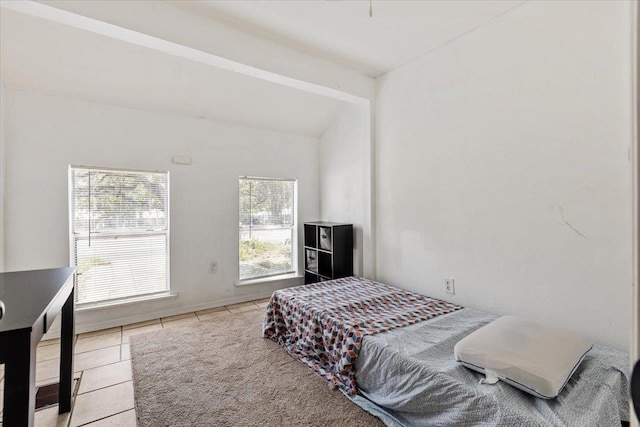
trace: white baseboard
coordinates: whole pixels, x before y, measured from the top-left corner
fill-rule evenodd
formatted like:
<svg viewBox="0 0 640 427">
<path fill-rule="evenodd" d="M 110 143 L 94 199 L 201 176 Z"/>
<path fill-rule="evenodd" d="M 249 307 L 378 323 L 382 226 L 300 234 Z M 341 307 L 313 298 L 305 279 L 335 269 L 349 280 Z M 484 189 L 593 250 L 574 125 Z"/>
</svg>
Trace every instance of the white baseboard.
<svg viewBox="0 0 640 427">
<path fill-rule="evenodd" d="M 271 291 L 267 294 L 263 291 L 241 296 L 222 299 L 218 299 L 214 302 L 207 302 L 179 308 L 166 310 L 161 309 L 148 313 L 137 315 L 116 318 L 98 322 L 87 323 L 80 321 L 76 321 L 76 334 L 90 332 L 135 323 L 181 314 L 227 305 L 241 303 L 264 298 L 271 297 Z M 48 333 L 44 335 L 43 340 L 59 338 L 60 334 L 59 328 L 52 328 Z M 105 307 L 104 310 L 109 310 L 109 307 Z"/>
</svg>

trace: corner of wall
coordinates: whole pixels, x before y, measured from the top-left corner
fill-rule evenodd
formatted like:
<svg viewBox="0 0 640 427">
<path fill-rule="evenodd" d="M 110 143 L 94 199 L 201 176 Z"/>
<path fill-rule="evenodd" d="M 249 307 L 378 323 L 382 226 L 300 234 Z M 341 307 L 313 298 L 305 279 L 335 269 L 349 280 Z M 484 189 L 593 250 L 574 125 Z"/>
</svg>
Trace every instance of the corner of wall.
<svg viewBox="0 0 640 427">
<path fill-rule="evenodd" d="M 632 109 L 632 136 L 631 152 L 632 172 L 633 202 L 633 250 L 632 260 L 633 264 L 632 291 L 632 315 L 630 344 L 631 368 L 640 357 L 640 294 L 638 287 L 640 280 L 640 244 L 639 231 L 640 225 L 639 221 L 640 185 L 640 177 L 638 171 L 640 163 L 640 153 L 638 128 L 640 120 L 640 113 L 638 91 L 640 87 L 640 74 L 638 70 L 638 61 L 640 45 L 640 35 L 638 31 L 638 25 L 640 18 L 640 9 L 637 2 L 633 2 L 632 7 Z M 631 418 L 636 426 L 640 425 L 634 418 L 633 409 L 631 409 Z"/>
<path fill-rule="evenodd" d="M 2 69 L 0 67 L 0 272 L 3 272 L 5 268 L 5 234 L 4 229 L 5 217 L 4 213 L 5 207 L 5 178 L 6 174 L 5 157 L 5 146 L 8 132 L 7 113 L 7 103 L 6 98 L 8 95 L 3 83 Z"/>
<path fill-rule="evenodd" d="M 373 207 L 372 132 L 371 121 L 372 115 L 370 102 L 359 104 L 346 104 L 320 139 L 320 215 L 322 220 L 328 221 L 353 223 L 355 238 L 354 249 L 354 274 L 371 278 L 376 274 L 373 263 L 375 259 L 372 221 Z"/>
<path fill-rule="evenodd" d="M 370 221 L 369 225 L 370 233 L 369 243 L 370 251 L 368 257 L 368 262 L 369 268 L 365 268 L 365 276 L 373 280 L 377 280 L 377 244 L 376 237 L 377 233 L 376 202 L 376 176 L 377 172 L 376 141 L 376 105 L 378 80 L 374 80 L 374 88 L 372 97 L 369 106 L 369 115 L 370 119 L 369 128 L 369 151 L 368 156 L 370 163 L 369 174 L 368 178 L 370 183 L 368 191 L 370 202 L 366 209 L 369 214 Z"/>
</svg>

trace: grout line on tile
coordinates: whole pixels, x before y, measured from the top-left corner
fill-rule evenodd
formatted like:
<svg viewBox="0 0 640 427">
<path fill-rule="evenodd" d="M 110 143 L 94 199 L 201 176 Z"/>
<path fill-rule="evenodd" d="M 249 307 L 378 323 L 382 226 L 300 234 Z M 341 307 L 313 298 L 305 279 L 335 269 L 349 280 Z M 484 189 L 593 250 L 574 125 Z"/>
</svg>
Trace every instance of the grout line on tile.
<svg viewBox="0 0 640 427">
<path fill-rule="evenodd" d="M 98 368 L 108 366 L 113 365 L 117 363 L 121 363 L 123 361 L 119 360 L 118 361 L 97 366 L 91 368 L 85 369 L 81 371 L 76 371 L 73 373 L 83 373 L 84 371 Z"/>
<path fill-rule="evenodd" d="M 109 384 L 111 385 L 101 387 L 88 391 L 82 393 L 78 393 L 78 396 L 84 395 L 90 393 L 108 388 L 114 386 L 122 384 L 133 381 L 132 378 L 131 379 L 119 382 L 120 383 Z M 91 421 L 94 422 L 96 421 Z"/>
<path fill-rule="evenodd" d="M 106 331 L 110 330 L 110 332 L 106 332 L 98 333 L 96 333 L 102 331 L 102 330 L 94 331 L 78 334 L 78 341 L 81 340 L 85 339 L 98 337 L 102 335 L 113 334 L 117 332 L 123 333 L 122 332 L 123 330 L 123 326 L 116 326 L 111 328 L 103 329 Z M 120 331 L 115 331 L 112 329 L 116 329 L 117 327 Z M 90 334 L 92 335 L 82 337 L 84 336 L 82 335 L 88 335 L 86 334 Z"/>
<path fill-rule="evenodd" d="M 122 337 L 121 340 L 121 344 L 119 344 L 103 347 L 98 348 L 91 350 L 84 351 L 82 352 L 77 352 L 79 353 L 74 352 L 74 356 L 84 354 L 89 352 L 102 350 L 111 348 L 113 347 L 122 346 Z"/>
<path fill-rule="evenodd" d="M 99 347 L 94 349 L 82 351 L 83 352 L 75 352 L 74 350 L 74 355 L 79 355 L 84 354 L 89 352 L 102 350 L 113 347 L 120 346 L 122 345 L 122 336 L 120 339 L 120 344 L 116 344 L 103 347 Z"/>
<path fill-rule="evenodd" d="M 120 414 L 127 412 L 131 410 L 135 410 L 135 405 L 134 407 L 115 413 L 105 417 L 94 420 L 84 424 L 82 424 L 76 427 L 81 427 L 90 425 L 99 421 L 101 421 Z"/>
</svg>

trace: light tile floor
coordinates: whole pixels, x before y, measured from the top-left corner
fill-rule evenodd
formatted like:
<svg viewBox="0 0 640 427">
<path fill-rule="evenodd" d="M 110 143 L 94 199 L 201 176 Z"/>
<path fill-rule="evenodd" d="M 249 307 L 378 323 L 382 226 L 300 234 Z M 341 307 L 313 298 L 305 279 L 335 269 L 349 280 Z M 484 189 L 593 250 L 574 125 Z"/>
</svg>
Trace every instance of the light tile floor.
<svg viewBox="0 0 640 427">
<path fill-rule="evenodd" d="M 254 301 L 193 312 L 77 335 L 74 348 L 75 356 L 74 362 L 75 376 L 79 382 L 77 394 L 70 414 L 58 415 L 56 406 L 36 411 L 35 418 L 35 427 L 75 427 L 79 426 L 100 427 L 114 426 L 123 427 L 136 426 L 136 420 L 130 356 L 129 338 L 133 335 L 214 319 L 238 313 L 267 308 L 268 298 Z M 37 350 L 36 377 L 36 386 L 57 382 L 58 378 L 60 344 L 58 339 L 41 342 Z M 4 365 L 0 365 L 0 415 L 2 410 L 2 400 L 4 385 Z"/>
</svg>

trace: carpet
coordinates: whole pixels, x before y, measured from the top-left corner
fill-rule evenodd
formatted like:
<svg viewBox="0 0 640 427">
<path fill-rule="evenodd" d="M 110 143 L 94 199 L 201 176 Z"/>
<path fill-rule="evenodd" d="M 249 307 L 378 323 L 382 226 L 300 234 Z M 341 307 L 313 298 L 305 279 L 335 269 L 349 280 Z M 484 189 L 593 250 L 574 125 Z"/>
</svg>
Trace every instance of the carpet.
<svg viewBox="0 0 640 427">
<path fill-rule="evenodd" d="M 260 337 L 263 311 L 258 310 L 246 313 L 229 315 L 209 321 L 138 335 L 131 337 L 131 350 L 136 412 L 139 427 L 194 426 L 384 426 L 381 421 L 354 404 L 337 390 L 332 390 L 325 381 L 288 355 L 278 344 Z"/>
</svg>

